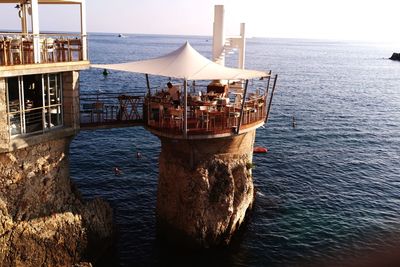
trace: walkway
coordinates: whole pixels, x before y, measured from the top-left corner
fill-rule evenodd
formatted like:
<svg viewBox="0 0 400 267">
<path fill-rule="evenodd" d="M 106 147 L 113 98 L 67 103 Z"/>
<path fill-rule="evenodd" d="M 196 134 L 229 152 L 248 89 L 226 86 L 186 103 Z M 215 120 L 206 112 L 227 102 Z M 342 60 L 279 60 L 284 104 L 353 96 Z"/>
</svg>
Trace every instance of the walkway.
<svg viewBox="0 0 400 267">
<path fill-rule="evenodd" d="M 140 95 L 135 95 L 124 93 L 82 93 L 80 97 L 80 126 L 82 130 L 89 129 L 116 128 L 138 126 L 143 126 L 143 106 L 144 96 Z"/>
</svg>

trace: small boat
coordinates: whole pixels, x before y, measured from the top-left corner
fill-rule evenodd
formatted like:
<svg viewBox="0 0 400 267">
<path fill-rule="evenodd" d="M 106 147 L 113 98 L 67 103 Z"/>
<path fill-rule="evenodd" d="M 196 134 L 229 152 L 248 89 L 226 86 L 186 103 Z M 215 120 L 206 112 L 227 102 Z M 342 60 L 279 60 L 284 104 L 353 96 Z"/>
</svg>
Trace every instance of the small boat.
<svg viewBox="0 0 400 267">
<path fill-rule="evenodd" d="M 122 34 L 119 34 L 118 37 L 122 37 L 125 38 L 126 36 Z"/>
<path fill-rule="evenodd" d="M 268 149 L 263 147 L 254 147 L 253 152 L 254 153 L 267 153 L 268 151 Z"/>
</svg>

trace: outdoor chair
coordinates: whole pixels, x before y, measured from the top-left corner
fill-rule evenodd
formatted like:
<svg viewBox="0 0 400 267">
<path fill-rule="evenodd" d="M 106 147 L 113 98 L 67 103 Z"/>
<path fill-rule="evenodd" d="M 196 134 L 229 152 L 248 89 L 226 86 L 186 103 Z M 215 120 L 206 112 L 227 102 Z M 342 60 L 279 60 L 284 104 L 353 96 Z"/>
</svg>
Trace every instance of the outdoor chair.
<svg viewBox="0 0 400 267">
<path fill-rule="evenodd" d="M 10 60 L 12 65 L 18 64 L 22 64 L 22 44 L 21 39 L 12 39 L 10 43 Z"/>
</svg>

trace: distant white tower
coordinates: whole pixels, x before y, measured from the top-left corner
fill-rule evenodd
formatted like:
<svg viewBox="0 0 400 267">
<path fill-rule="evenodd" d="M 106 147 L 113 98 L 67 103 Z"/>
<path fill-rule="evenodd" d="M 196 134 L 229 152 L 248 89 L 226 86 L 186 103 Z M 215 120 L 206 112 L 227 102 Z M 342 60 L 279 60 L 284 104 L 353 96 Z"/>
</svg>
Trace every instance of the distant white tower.
<svg viewBox="0 0 400 267">
<path fill-rule="evenodd" d="M 238 49 L 238 68 L 244 69 L 245 61 L 245 23 L 240 23 L 240 35 L 226 38 L 224 30 L 224 5 L 215 5 L 214 15 L 213 34 L 213 45 L 212 56 L 213 61 L 221 65 L 225 65 L 225 56 L 234 49 Z"/>
<path fill-rule="evenodd" d="M 224 6 L 222 5 L 215 5 L 214 13 L 213 34 L 213 61 L 223 65 L 225 64 L 224 60 L 225 58 L 223 54 L 224 52 L 225 39 L 224 28 Z"/>
</svg>

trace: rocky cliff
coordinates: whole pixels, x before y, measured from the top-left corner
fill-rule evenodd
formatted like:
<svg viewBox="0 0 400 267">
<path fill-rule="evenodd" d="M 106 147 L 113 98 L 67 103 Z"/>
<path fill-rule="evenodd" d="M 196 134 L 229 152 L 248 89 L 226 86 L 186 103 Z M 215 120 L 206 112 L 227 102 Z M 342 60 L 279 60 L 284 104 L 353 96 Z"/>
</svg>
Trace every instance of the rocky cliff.
<svg viewBox="0 0 400 267">
<path fill-rule="evenodd" d="M 400 53 L 393 53 L 391 57 L 389 59 L 393 60 L 400 61 Z"/>
<path fill-rule="evenodd" d="M 158 220 L 164 230 L 182 236 L 187 240 L 204 247 L 208 247 L 228 243 L 245 218 L 246 212 L 251 208 L 254 198 L 254 189 L 251 171 L 252 163 L 252 154 L 255 130 L 235 137 L 201 140 L 176 140 L 161 138 L 162 144 L 162 149 L 159 160 L 159 176 L 157 202 L 157 212 Z"/>
<path fill-rule="evenodd" d="M 0 266 L 71 266 L 85 260 L 92 260 L 95 250 L 101 251 L 103 247 L 112 236 L 112 211 L 108 204 L 98 199 L 85 203 L 71 183 L 69 176 L 69 165 L 68 160 L 69 138 L 32 146 L 7 153 L 0 154 Z"/>
</svg>

